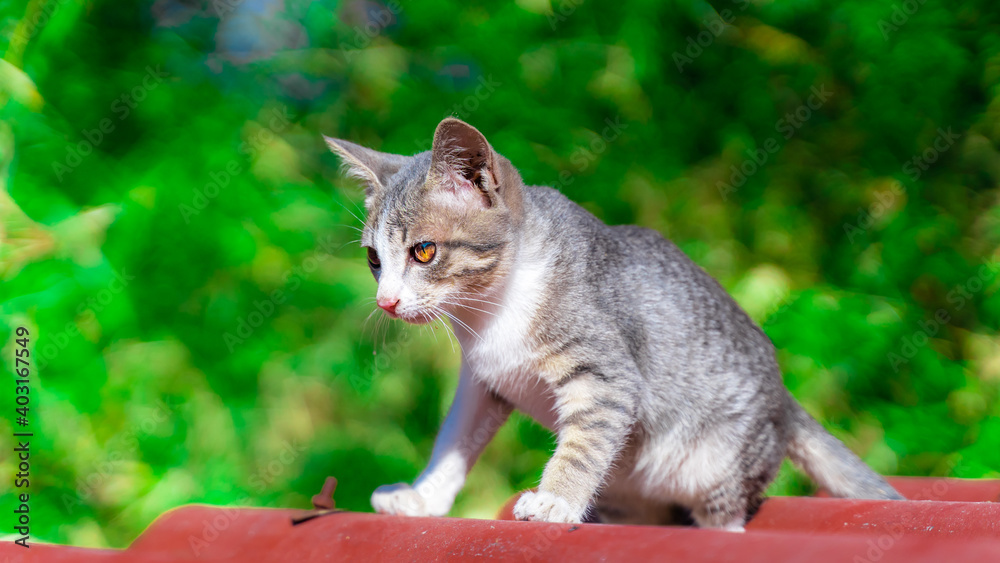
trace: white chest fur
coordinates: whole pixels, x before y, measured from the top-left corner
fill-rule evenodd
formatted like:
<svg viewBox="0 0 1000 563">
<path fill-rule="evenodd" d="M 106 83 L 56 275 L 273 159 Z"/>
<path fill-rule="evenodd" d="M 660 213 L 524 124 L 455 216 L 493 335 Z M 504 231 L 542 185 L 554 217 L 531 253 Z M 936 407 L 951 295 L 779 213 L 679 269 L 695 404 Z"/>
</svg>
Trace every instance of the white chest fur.
<svg viewBox="0 0 1000 563">
<path fill-rule="evenodd" d="M 528 263 L 512 271 L 501 299 L 502 306 L 497 308 L 492 315 L 478 315 L 479 322 L 469 323 L 479 336 L 459 331 L 464 357 L 474 376 L 499 395 L 548 428 L 553 428 L 556 419 L 553 396 L 537 370 L 537 352 L 530 334 L 531 324 L 540 305 L 542 291 L 546 284 L 544 266 Z"/>
</svg>

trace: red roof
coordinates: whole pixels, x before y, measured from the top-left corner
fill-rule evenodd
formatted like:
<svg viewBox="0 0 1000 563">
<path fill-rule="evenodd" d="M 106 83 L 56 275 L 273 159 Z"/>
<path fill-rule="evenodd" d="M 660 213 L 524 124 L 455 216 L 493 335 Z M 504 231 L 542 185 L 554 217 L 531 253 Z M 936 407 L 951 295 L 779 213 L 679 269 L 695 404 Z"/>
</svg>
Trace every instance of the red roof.
<svg viewBox="0 0 1000 563">
<path fill-rule="evenodd" d="M 784 561 L 869 563 L 962 561 L 979 562 L 1000 561 L 1000 480 L 965 480 L 918 478 L 895 478 L 889 480 L 909 501 L 876 501 L 821 498 L 775 497 L 767 500 L 743 534 L 690 528 L 586 524 L 576 525 L 449 518 L 414 518 L 334 511 L 311 513 L 300 510 L 184 506 L 160 516 L 127 550 L 99 550 L 35 544 L 30 550 L 8 543 L 0 545 L 0 554 L 13 562 L 76 562 L 273 561 L 456 561 L 492 559 L 527 561 L 627 561 L 658 560 L 768 562 Z M 509 517 L 509 502 L 499 517 Z"/>
</svg>

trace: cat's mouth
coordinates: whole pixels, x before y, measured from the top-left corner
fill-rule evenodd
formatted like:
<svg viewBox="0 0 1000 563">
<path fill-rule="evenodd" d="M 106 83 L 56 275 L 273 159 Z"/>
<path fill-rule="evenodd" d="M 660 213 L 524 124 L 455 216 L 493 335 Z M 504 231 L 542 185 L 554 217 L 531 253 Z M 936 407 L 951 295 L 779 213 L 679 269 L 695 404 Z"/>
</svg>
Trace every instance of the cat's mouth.
<svg viewBox="0 0 1000 563">
<path fill-rule="evenodd" d="M 429 310 L 420 310 L 416 311 L 398 311 L 395 313 L 388 313 L 390 317 L 402 320 L 410 324 L 419 325 L 429 324 L 439 318 L 438 314 Z"/>
</svg>

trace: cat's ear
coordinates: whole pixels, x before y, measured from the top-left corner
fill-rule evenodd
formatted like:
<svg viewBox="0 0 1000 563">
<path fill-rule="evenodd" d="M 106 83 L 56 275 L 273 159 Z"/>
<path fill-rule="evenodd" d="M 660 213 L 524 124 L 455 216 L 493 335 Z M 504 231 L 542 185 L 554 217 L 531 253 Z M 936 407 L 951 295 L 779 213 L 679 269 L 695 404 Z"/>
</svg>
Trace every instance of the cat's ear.
<svg viewBox="0 0 1000 563">
<path fill-rule="evenodd" d="M 434 188 L 448 193 L 457 198 L 456 202 L 465 205 L 479 205 L 483 207 L 493 206 L 498 195 L 498 187 L 496 169 L 497 156 L 483 134 L 472 126 L 458 119 L 449 117 L 440 122 L 436 129 L 433 140 L 431 169 Z"/>
<path fill-rule="evenodd" d="M 365 183 L 366 201 L 383 190 L 389 178 L 397 172 L 411 157 L 376 151 L 351 142 L 324 136 L 325 141 L 331 150 L 342 158 L 345 171 L 347 175 L 358 179 Z"/>
</svg>

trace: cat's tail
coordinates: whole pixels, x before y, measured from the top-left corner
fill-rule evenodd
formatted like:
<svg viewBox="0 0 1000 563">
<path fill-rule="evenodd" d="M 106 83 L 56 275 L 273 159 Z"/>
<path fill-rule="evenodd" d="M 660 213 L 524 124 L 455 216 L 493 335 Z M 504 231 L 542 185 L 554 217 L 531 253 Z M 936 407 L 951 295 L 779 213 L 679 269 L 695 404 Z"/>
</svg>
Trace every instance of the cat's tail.
<svg viewBox="0 0 1000 563">
<path fill-rule="evenodd" d="M 790 440 L 787 452 L 788 457 L 814 480 L 820 486 L 836 497 L 870 499 L 903 500 L 902 496 L 882 477 L 871 469 L 839 440 L 826 431 L 794 398 L 788 395 L 788 417 L 790 433 Z"/>
</svg>

